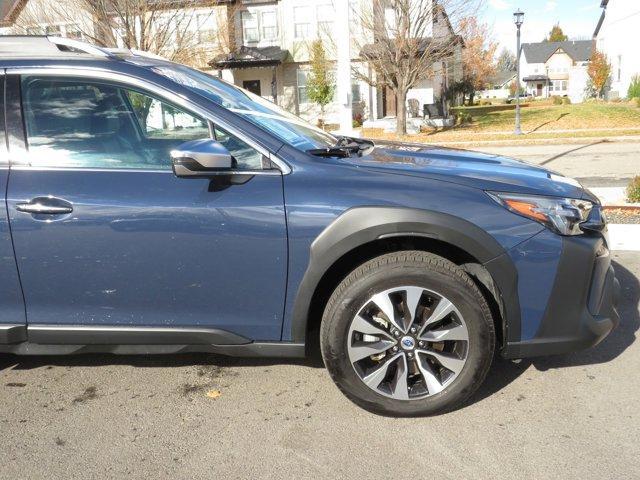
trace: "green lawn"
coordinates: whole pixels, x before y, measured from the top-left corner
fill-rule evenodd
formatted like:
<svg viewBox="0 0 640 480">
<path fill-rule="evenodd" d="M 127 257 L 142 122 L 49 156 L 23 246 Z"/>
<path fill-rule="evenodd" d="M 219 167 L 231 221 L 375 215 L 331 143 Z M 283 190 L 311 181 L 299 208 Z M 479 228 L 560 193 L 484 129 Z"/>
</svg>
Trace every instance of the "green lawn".
<svg viewBox="0 0 640 480">
<path fill-rule="evenodd" d="M 640 135 L 640 108 L 629 103 L 610 103 L 598 102 L 569 105 L 554 105 L 535 103 L 521 109 L 521 124 L 524 135 L 516 136 L 512 134 L 515 123 L 515 110 L 490 111 L 490 107 L 472 107 L 460 109 L 472 114 L 473 121 L 469 124 L 448 129 L 428 131 L 419 134 L 405 136 L 403 140 L 429 143 L 448 142 L 466 142 L 505 141 L 513 140 L 522 141 L 550 139 L 635 135 Z M 363 136 L 382 139 L 397 139 L 396 134 L 389 134 L 376 129 L 363 129 Z"/>
<path fill-rule="evenodd" d="M 521 117 L 523 132 L 583 129 L 632 128 L 640 128 L 640 108 L 624 103 L 584 103 L 575 105 L 541 106 L 532 105 L 521 109 Z M 476 131 L 507 131 L 513 128 L 515 120 L 515 111 L 508 111 L 482 112 L 474 116 L 473 109 L 466 109 L 473 115 L 472 129 Z"/>
</svg>

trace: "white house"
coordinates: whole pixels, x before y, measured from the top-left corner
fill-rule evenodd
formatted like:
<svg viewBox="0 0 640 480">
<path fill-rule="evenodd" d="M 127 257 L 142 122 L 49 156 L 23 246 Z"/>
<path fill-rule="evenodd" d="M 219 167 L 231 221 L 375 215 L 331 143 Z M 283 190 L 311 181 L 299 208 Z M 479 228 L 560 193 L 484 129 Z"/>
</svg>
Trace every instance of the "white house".
<svg viewBox="0 0 640 480">
<path fill-rule="evenodd" d="M 477 92 L 477 97 L 481 99 L 507 99 L 510 95 L 511 86 L 515 81 L 517 73 L 516 71 L 500 71 L 487 80 L 487 88 Z"/>
<path fill-rule="evenodd" d="M 589 40 L 575 41 L 527 43 L 522 45 L 522 52 L 520 65 L 521 79 L 527 94 L 533 97 L 567 96 L 574 104 L 584 101 L 587 84 L 587 70 L 593 47 L 593 42 Z"/>
<path fill-rule="evenodd" d="M 634 75 L 640 75 L 640 55 L 637 50 L 640 43 L 640 3 L 636 0 L 602 0 L 601 6 L 603 10 L 601 17 L 594 34 L 598 49 L 607 55 L 612 67 L 612 72 L 607 94 L 607 98 L 625 98 Z"/>
<path fill-rule="evenodd" d="M 306 92 L 306 84 L 310 70 L 309 53 L 311 42 L 317 39 L 322 39 L 329 61 L 336 61 L 335 44 L 333 40 L 337 36 L 335 0 L 238 0 L 233 17 L 236 47 L 228 54 L 219 56 L 209 63 L 224 78 L 268 99 L 309 120 L 316 120 L 319 115 L 319 107 L 309 101 Z M 396 99 L 391 89 L 384 87 L 374 87 L 353 75 L 352 80 L 351 97 L 354 115 L 365 120 L 374 121 L 385 117 L 394 118 L 396 111 Z M 437 103 L 446 84 L 462 78 L 461 45 L 456 45 L 450 60 L 434 67 L 435 73 L 428 79 L 422 79 L 406 98 L 419 108 L 412 113 L 421 117 L 424 105 Z M 362 76 L 374 78 L 376 73 L 369 70 L 368 64 L 361 58 L 361 49 L 373 42 L 372 33 L 360 27 L 358 18 L 351 18 L 352 58 L 352 69 L 359 71 Z M 454 34 L 442 9 L 434 9 L 433 24 L 429 30 L 433 38 L 446 38 Z M 334 102 L 326 107 L 326 123 L 337 123 L 338 103 Z"/>
</svg>

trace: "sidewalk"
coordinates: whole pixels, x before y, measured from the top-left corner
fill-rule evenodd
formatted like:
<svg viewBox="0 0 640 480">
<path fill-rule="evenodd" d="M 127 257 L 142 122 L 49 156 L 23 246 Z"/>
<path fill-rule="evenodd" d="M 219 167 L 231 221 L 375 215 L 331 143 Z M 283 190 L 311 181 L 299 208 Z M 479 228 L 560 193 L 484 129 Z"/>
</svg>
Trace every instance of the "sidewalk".
<svg viewBox="0 0 640 480">
<path fill-rule="evenodd" d="M 609 236 L 609 246 L 612 251 L 640 251 L 640 225 L 634 224 L 611 224 L 608 226 Z"/>
</svg>

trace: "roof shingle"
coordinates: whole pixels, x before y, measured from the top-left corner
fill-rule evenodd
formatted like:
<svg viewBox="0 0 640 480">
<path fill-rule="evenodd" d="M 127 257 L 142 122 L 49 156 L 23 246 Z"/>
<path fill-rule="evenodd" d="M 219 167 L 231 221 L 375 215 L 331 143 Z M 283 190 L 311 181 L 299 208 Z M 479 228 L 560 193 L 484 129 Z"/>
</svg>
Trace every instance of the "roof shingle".
<svg viewBox="0 0 640 480">
<path fill-rule="evenodd" d="M 560 48 L 566 53 L 575 61 L 588 61 L 591 56 L 593 45 L 592 40 L 582 40 L 578 41 L 548 42 L 530 43 L 526 43 L 522 45 L 523 52 L 525 56 L 527 63 L 544 63 Z"/>
</svg>

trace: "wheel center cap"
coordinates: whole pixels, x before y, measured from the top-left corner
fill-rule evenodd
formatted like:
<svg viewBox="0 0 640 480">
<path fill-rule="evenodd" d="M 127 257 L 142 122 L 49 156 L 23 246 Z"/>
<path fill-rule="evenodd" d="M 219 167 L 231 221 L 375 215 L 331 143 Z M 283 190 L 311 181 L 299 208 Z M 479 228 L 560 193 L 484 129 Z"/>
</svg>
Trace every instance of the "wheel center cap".
<svg viewBox="0 0 640 480">
<path fill-rule="evenodd" d="M 415 347 L 415 340 L 413 337 L 409 336 L 404 336 L 400 341 L 401 347 L 405 350 L 413 350 Z"/>
</svg>

